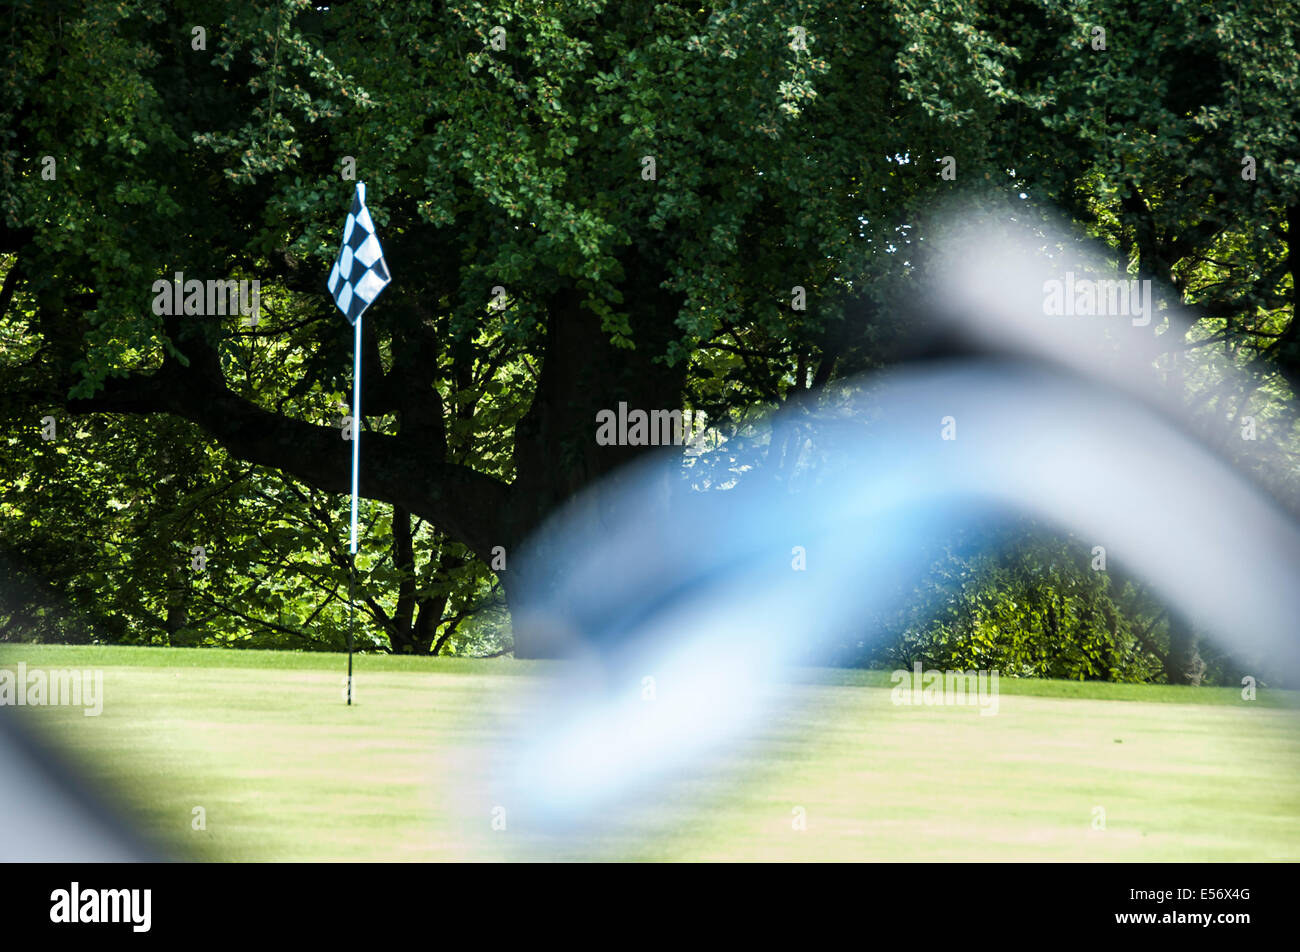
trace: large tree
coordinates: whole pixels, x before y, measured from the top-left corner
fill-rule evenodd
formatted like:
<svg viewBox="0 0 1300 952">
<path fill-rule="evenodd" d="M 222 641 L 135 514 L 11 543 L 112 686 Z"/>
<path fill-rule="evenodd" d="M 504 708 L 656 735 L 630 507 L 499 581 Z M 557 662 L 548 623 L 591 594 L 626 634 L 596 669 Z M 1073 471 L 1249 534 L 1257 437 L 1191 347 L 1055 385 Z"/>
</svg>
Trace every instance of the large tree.
<svg viewBox="0 0 1300 952">
<path fill-rule="evenodd" d="M 333 421 L 349 380 L 351 333 L 323 292 L 356 162 L 396 280 L 366 316 L 363 493 L 429 523 L 489 564 L 498 545 L 509 553 L 561 502 L 643 451 L 594 441 L 596 412 L 617 407 L 705 410 L 715 422 L 888 359 L 919 332 L 905 308 L 921 211 L 952 191 L 974 187 L 1025 189 L 1031 204 L 1062 205 L 1116 249 L 1117 263 L 1173 282 L 1211 331 L 1295 381 L 1295 167 L 1296 15 L 1264 23 L 1262 6 L 1027 0 L 701 3 L 603 2 L 410 4 L 372 0 L 224 4 L 16 1 L 7 26 L 0 135 L 5 403 L 34 429 L 42 412 L 168 414 L 195 423 L 234 459 L 273 469 L 327 493 L 347 492 L 350 460 Z M 182 270 L 187 278 L 258 277 L 267 303 L 261 322 L 152 314 L 152 283 Z M 1243 148 L 1259 160 L 1259 180 L 1247 189 L 1235 178 Z M 956 159 L 956 181 L 939 177 L 943 156 Z M 1170 340 L 1171 360 L 1202 343 Z M 1108 29 L 1105 51 L 1091 48 L 1096 26 Z M 516 632 L 518 655 L 532 653 L 526 632 Z M 509 561 L 500 581 L 516 590 Z"/>
<path fill-rule="evenodd" d="M 914 194 L 939 186 L 930 169 L 904 176 L 888 158 L 919 141 L 940 141 L 947 114 L 932 116 L 896 82 L 909 26 L 858 5 L 759 3 L 740 10 L 657 3 L 447 4 L 425 11 L 404 3 L 352 2 L 316 12 L 308 3 L 234 4 L 212 19 L 207 4 L 93 3 L 16 4 L 7 51 L 5 173 L 5 319 L 19 327 L 6 375 L 9 397 L 79 413 L 173 414 L 196 423 L 237 459 L 274 468 L 327 491 L 346 492 L 349 464 L 327 401 L 347 386 L 349 331 L 322 291 L 351 184 L 341 173 L 354 157 L 396 279 L 366 319 L 364 493 L 426 519 L 487 562 L 498 545 L 510 551 L 561 501 L 641 451 L 594 442 L 595 413 L 604 408 L 682 408 L 692 376 L 715 376 L 727 359 L 693 363 L 712 344 L 732 354 L 733 397 L 766 398 L 829 376 L 838 352 L 859 343 L 835 328 L 848 279 L 892 270 L 884 247 Z M 255 277 L 291 302 L 253 329 L 230 320 L 153 314 L 152 283 L 179 271 L 189 278 Z M 297 387 L 262 390 L 231 356 L 252 346 L 299 371 Z M 795 285 L 806 289 L 808 310 L 793 310 Z M 952 36 L 955 51 L 980 44 Z"/>
</svg>

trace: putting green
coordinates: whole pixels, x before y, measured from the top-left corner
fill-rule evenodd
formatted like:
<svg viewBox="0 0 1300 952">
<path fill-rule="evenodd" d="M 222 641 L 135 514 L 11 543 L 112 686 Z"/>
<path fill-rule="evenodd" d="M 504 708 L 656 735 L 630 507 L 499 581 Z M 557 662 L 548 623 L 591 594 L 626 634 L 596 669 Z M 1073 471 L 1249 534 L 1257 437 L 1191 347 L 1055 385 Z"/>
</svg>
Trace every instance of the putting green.
<svg viewBox="0 0 1300 952">
<path fill-rule="evenodd" d="M 117 794 L 143 826 L 183 855 L 225 860 L 678 859 L 729 860 L 1294 860 L 1300 858 L 1300 722 L 1296 693 L 1261 690 L 1257 701 L 1242 701 L 1239 690 L 1001 680 L 997 716 L 981 716 L 976 706 L 895 707 L 886 672 L 803 671 L 778 690 L 781 711 L 747 741 L 596 832 L 563 836 L 533 832 L 494 797 L 484 758 L 503 750 L 515 719 L 527 717 L 524 687 L 547 672 L 547 663 L 367 656 L 357 659 L 357 704 L 343 706 L 343 659 L 305 653 L 0 645 L 0 665 L 104 670 L 104 707 L 96 718 L 74 707 L 24 707 L 21 714 L 79 761 L 89 781 Z"/>
</svg>

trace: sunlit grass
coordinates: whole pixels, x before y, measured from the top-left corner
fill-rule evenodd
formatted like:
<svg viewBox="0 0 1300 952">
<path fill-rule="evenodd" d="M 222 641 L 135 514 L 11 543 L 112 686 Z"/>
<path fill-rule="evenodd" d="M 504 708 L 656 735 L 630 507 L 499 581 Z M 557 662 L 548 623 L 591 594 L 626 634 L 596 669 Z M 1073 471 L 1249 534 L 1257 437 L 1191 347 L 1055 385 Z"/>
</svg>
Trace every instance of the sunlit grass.
<svg viewBox="0 0 1300 952">
<path fill-rule="evenodd" d="M 780 711 L 751 739 L 670 788 L 672 794 L 640 808 L 638 821 L 570 837 L 534 833 L 506 806 L 506 830 L 491 829 L 495 802 L 476 755 L 504 750 L 512 717 L 521 715 L 526 682 L 545 675 L 548 663 L 365 656 L 357 658 L 357 704 L 342 704 L 344 658 L 306 653 L 9 645 L 0 649 L 3 664 L 104 669 L 104 712 L 95 718 L 71 708 L 27 709 L 27 715 L 81 762 L 93 784 L 117 791 L 145 826 L 181 853 L 219 859 L 288 860 L 426 860 L 516 857 L 747 860 L 1276 860 L 1300 858 L 1300 726 L 1293 693 L 1263 691 L 1254 703 L 1241 700 L 1240 690 L 1002 680 L 998 716 L 981 716 L 976 707 L 897 707 L 891 704 L 888 673 L 804 670 L 777 691 Z M 207 829 L 193 830 L 194 807 L 204 808 Z"/>
</svg>

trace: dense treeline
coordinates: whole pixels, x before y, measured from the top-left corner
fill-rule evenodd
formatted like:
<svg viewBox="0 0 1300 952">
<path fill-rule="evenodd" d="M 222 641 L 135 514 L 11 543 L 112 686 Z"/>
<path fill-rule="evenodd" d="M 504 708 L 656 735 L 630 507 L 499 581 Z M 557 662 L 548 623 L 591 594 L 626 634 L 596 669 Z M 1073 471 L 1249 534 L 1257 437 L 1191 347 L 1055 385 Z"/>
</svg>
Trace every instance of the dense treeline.
<svg viewBox="0 0 1300 952">
<path fill-rule="evenodd" d="M 1153 321 L 1162 354 L 1150 371 L 1206 421 L 1206 433 L 1296 512 L 1299 259 L 1290 238 L 1300 223 L 1300 11 L 1290 5 L 1028 0 L 707 3 L 598 2 L 313 3 L 15 0 L 0 31 L 0 446 L 0 638 L 338 649 L 346 634 L 348 456 L 339 425 L 351 375 L 351 333 L 323 290 L 355 175 L 365 181 L 394 282 L 366 318 L 364 540 L 358 561 L 361 645 L 396 652 L 535 653 L 526 633 L 509 631 L 510 552 L 561 502 L 644 452 L 593 440 L 595 413 L 616 406 L 689 410 L 707 422 L 695 465 L 722 468 L 759 416 L 823 385 L 924 352 L 931 332 L 914 304 L 932 212 L 953 196 L 996 193 L 1018 201 L 1025 217 L 1060 209 L 1131 274 L 1170 289 L 1195 319 L 1185 335 Z M 899 617 L 871 621 L 887 638 L 844 642 L 845 663 L 893 663 L 912 658 L 1047 676 L 1195 682 L 1235 678 L 1242 660 L 1201 653 L 1197 633 L 1118 566 L 1095 572 L 1086 545 L 1022 521 L 988 538 L 954 537 Z M 260 281 L 260 317 L 155 314 L 153 282 L 173 276 Z M 1249 383 L 1228 383 L 1203 356 L 1210 352 Z M 1249 445 L 1234 436 L 1248 417 L 1260 433 Z"/>
</svg>

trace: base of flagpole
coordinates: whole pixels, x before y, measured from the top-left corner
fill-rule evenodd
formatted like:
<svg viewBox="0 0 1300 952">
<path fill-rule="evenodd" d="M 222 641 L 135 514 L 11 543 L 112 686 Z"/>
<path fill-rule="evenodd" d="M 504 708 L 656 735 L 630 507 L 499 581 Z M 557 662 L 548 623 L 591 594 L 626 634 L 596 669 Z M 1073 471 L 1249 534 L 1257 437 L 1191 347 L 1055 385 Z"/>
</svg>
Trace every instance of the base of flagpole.
<svg viewBox="0 0 1300 952">
<path fill-rule="evenodd" d="M 355 554 L 349 553 L 349 614 L 347 692 L 347 705 L 351 707 L 352 701 L 353 673 L 353 654 L 355 619 Z"/>
</svg>

